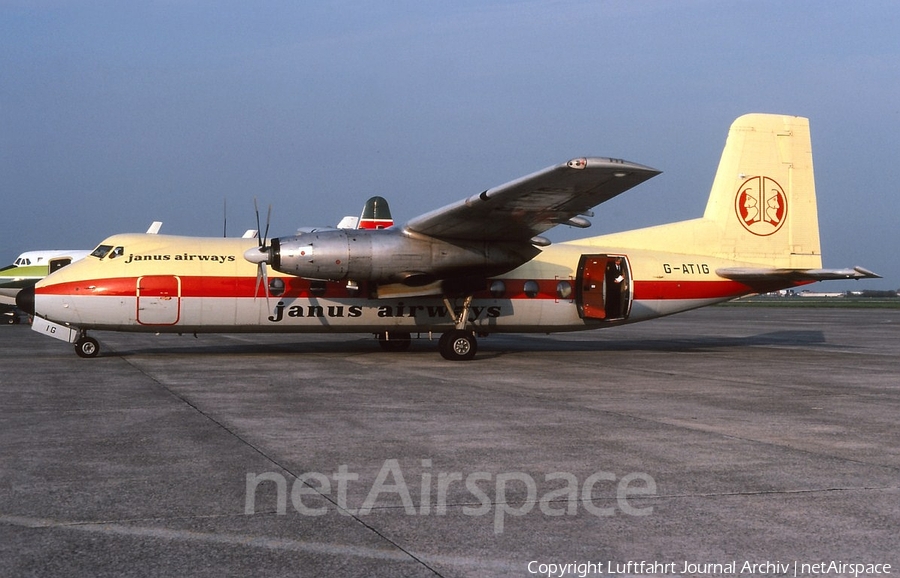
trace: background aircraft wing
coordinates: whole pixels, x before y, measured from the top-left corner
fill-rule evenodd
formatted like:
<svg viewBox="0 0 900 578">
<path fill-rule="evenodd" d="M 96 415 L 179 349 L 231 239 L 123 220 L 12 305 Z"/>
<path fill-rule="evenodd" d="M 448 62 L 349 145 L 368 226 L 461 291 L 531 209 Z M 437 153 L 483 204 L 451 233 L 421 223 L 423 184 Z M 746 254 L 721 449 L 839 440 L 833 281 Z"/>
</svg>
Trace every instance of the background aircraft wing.
<svg viewBox="0 0 900 578">
<path fill-rule="evenodd" d="M 605 158 L 580 158 L 545 169 L 412 219 L 406 226 L 406 230 L 445 239 L 496 241 L 526 241 L 559 224 L 568 224 L 583 227 L 590 223 L 579 217 L 593 207 L 612 198 L 661 172 L 652 168 L 620 160 Z"/>
</svg>

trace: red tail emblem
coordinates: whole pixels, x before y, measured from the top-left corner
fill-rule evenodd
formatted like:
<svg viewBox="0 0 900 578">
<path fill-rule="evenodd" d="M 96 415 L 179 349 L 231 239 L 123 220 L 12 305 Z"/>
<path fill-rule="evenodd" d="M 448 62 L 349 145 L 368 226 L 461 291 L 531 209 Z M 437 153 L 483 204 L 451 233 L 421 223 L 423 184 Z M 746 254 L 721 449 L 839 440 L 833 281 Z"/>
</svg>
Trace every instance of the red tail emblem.
<svg viewBox="0 0 900 578">
<path fill-rule="evenodd" d="M 755 176 L 748 179 L 739 187 L 735 200 L 735 208 L 738 219 L 747 231 L 755 235 L 762 236 L 772 235 L 782 227 L 787 211 L 787 198 L 782 187 L 773 179 L 763 176 Z"/>
</svg>

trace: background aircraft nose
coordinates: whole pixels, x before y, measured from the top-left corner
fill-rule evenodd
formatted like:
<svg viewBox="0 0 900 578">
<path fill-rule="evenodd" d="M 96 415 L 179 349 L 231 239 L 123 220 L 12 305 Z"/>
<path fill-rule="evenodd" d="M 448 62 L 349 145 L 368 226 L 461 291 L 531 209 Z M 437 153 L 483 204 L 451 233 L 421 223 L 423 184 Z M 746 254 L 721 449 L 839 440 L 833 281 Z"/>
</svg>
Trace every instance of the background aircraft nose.
<svg viewBox="0 0 900 578">
<path fill-rule="evenodd" d="M 16 294 L 16 306 L 30 315 L 34 315 L 35 309 L 35 290 L 33 286 L 31 287 L 23 288 Z"/>
</svg>

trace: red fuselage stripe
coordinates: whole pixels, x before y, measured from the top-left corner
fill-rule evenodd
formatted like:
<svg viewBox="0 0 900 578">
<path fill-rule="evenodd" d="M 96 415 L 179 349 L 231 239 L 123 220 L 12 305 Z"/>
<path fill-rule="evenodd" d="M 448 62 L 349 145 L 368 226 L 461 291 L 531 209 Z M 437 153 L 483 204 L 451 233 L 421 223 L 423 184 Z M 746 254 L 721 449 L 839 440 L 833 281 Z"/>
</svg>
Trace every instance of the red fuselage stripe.
<svg viewBox="0 0 900 578">
<path fill-rule="evenodd" d="M 705 281 L 637 281 L 633 283 L 635 300 L 666 300 L 715 299 L 735 297 L 752 292 L 751 288 L 739 282 L 727 280 Z M 181 298 L 254 298 L 257 281 L 256 277 L 182 276 L 180 280 Z M 37 295 L 86 295 L 136 297 L 137 277 L 77 281 L 39 287 L 35 289 Z M 283 291 L 275 289 L 268 294 L 274 298 L 305 298 L 314 297 L 338 299 L 342 298 L 363 297 L 368 294 L 364 285 L 359 292 L 350 293 L 345 284 L 337 282 L 317 283 L 299 278 L 272 277 L 268 280 L 280 279 L 284 284 Z M 556 291 L 560 280 L 537 280 L 539 292 L 531 298 L 524 293 L 525 279 L 503 279 L 506 289 L 505 293 L 494 298 L 514 299 L 537 299 L 568 300 L 572 297 L 561 298 Z M 490 298 L 494 297 L 488 290 L 476 292 L 475 298 Z M 265 297 L 265 288 L 261 285 L 255 295 Z M 147 276 L 148 285 L 162 276 Z"/>
</svg>

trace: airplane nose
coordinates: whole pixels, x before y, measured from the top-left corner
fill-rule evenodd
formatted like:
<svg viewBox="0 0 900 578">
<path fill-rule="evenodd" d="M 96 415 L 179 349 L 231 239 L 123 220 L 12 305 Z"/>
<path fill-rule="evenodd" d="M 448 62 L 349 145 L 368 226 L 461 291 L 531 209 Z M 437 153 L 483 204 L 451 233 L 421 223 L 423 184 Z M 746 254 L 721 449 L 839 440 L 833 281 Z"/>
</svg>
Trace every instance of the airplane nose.
<svg viewBox="0 0 900 578">
<path fill-rule="evenodd" d="M 23 288 L 16 294 L 16 306 L 30 315 L 34 315 L 35 311 L 35 289 L 33 285 L 32 287 Z"/>
</svg>

